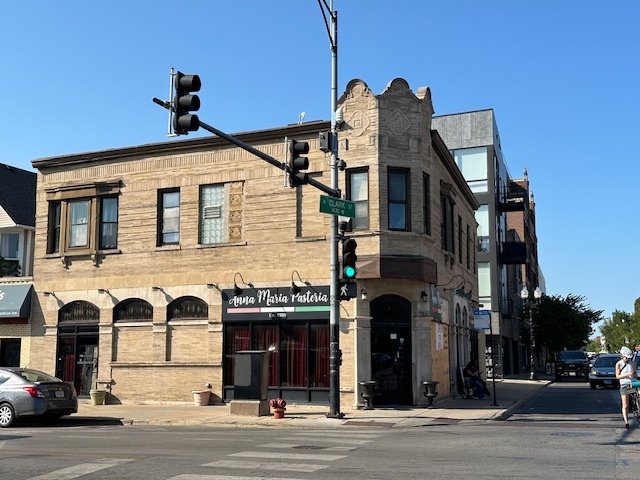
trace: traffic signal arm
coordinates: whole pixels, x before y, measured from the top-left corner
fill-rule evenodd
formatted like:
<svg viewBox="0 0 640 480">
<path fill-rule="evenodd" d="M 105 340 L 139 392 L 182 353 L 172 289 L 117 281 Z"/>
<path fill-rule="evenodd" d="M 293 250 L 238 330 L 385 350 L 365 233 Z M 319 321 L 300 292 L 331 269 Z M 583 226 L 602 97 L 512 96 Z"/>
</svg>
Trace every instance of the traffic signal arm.
<svg viewBox="0 0 640 480">
<path fill-rule="evenodd" d="M 279 161 L 247 144 L 215 128 L 200 120 L 199 126 L 211 133 L 220 137 L 267 162 L 272 165 L 290 174 L 292 171 L 288 165 Z M 325 185 L 313 178 L 309 176 L 308 184 L 335 198 L 341 198 L 340 190 L 334 189 Z M 171 102 L 164 101 L 157 98 L 153 98 L 153 102 L 169 110 L 172 110 Z"/>
</svg>

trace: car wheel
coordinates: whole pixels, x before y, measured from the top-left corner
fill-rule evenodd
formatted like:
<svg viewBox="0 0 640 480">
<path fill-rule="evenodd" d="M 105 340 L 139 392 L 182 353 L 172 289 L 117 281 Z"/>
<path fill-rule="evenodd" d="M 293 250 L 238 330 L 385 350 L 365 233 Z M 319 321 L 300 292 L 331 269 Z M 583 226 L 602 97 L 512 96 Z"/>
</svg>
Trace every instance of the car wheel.
<svg viewBox="0 0 640 480">
<path fill-rule="evenodd" d="M 590 388 L 592 389 L 596 389 L 597 385 L 593 382 L 590 382 Z"/>
<path fill-rule="evenodd" d="M 15 413 L 13 408 L 9 403 L 5 403 L 0 406 L 0 427 L 5 428 L 11 426 L 15 419 Z"/>
</svg>

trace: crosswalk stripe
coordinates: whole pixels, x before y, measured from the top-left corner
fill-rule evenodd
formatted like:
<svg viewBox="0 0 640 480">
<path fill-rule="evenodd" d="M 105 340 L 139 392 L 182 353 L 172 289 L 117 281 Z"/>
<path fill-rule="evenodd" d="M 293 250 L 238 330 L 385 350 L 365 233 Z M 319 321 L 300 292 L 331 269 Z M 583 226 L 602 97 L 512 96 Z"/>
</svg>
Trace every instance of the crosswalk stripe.
<svg viewBox="0 0 640 480">
<path fill-rule="evenodd" d="M 296 437 L 283 437 L 283 440 L 292 441 L 304 441 L 313 443 L 324 442 L 330 442 L 346 444 L 350 444 L 361 445 L 372 442 L 374 439 L 362 439 L 335 437 L 317 437 L 313 436 L 305 437 L 300 436 Z"/>
<path fill-rule="evenodd" d="M 276 454 L 279 459 L 304 460 L 333 461 L 347 457 L 344 455 L 332 455 L 322 454 L 300 453 L 288 453 L 280 452 Z M 274 458 L 274 452 L 265 452 L 245 451 L 227 455 L 232 457 L 259 458 Z"/>
<path fill-rule="evenodd" d="M 258 477 L 220 475 L 211 475 L 189 474 L 183 474 L 170 478 L 166 480 L 265 480 L 266 477 L 262 476 Z M 268 480 L 303 480 L 301 479 L 268 477 Z"/>
<path fill-rule="evenodd" d="M 291 471 L 304 472 L 314 472 L 328 467 L 328 465 L 286 463 L 272 462 L 253 462 L 226 460 L 217 461 L 201 465 L 204 467 L 216 467 L 227 468 L 246 469 L 269 470 Z"/>
<path fill-rule="evenodd" d="M 379 438 L 385 436 L 379 433 L 360 432 L 362 431 L 354 432 L 348 432 L 322 431 L 318 431 L 313 433 L 313 437 L 327 437 L 350 438 L 355 438 L 364 439 L 368 438 L 372 439 Z M 307 432 L 296 433 L 292 435 L 296 436 L 308 436 L 310 432 L 306 431 Z"/>
<path fill-rule="evenodd" d="M 88 462 L 69 467 L 31 478 L 31 480 L 70 480 L 102 470 L 128 462 L 132 461 L 134 459 L 116 459 L 104 458 L 92 462 Z"/>
<path fill-rule="evenodd" d="M 261 444 L 260 447 L 263 448 L 268 448 L 289 449 L 298 448 L 304 446 L 300 444 L 294 444 L 272 443 L 270 444 Z M 334 446 L 330 447 L 321 447 L 322 452 L 333 451 L 343 452 L 347 452 L 355 450 L 359 447 L 356 446 Z"/>
</svg>

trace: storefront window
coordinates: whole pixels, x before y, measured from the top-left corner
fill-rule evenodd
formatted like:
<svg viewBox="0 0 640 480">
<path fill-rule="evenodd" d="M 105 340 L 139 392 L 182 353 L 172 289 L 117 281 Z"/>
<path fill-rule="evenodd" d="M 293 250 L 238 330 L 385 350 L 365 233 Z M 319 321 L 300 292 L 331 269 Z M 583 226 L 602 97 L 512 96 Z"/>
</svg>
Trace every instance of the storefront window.
<svg viewBox="0 0 640 480">
<path fill-rule="evenodd" d="M 267 324 L 259 322 L 251 324 L 225 325 L 225 352 L 224 381 L 225 387 L 232 387 L 234 383 L 235 353 L 244 350 L 257 350 L 268 351 L 268 384 L 271 389 L 284 387 L 305 388 L 329 388 L 329 324 L 316 322 Z"/>
</svg>

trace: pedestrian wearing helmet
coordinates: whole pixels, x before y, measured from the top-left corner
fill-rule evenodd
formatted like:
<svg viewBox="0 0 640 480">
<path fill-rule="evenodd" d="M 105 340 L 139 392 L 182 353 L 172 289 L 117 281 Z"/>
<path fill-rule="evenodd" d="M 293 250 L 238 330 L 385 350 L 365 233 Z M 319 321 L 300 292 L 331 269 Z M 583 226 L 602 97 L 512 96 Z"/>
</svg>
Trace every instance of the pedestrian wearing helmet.
<svg viewBox="0 0 640 480">
<path fill-rule="evenodd" d="M 620 351 L 621 356 L 621 360 L 616 363 L 616 378 L 619 379 L 620 385 L 620 392 L 622 403 L 622 413 L 625 424 L 625 429 L 629 429 L 628 412 L 629 394 L 633 392 L 633 389 L 631 385 L 632 380 L 636 378 L 637 374 L 636 369 L 636 365 L 631 361 L 633 354 L 628 347 L 622 347 Z"/>
</svg>

